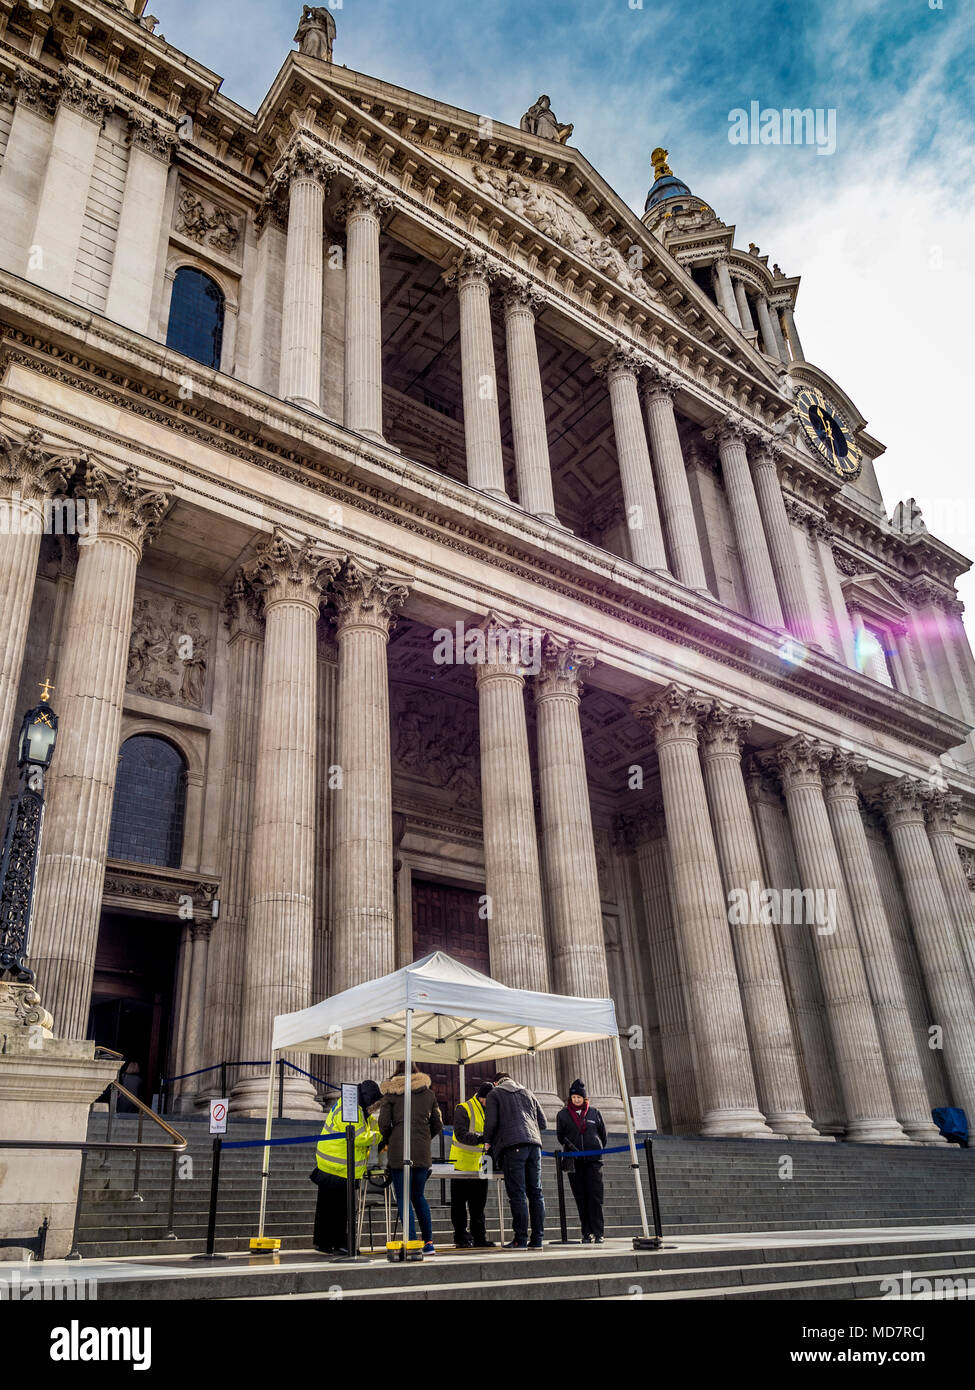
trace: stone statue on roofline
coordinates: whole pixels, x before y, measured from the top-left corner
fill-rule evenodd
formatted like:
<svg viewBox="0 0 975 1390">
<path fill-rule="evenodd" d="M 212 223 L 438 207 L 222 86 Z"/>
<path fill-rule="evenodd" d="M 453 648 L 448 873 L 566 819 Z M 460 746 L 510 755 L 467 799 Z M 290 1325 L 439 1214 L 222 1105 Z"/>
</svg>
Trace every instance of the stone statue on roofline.
<svg viewBox="0 0 975 1390">
<path fill-rule="evenodd" d="M 542 94 L 521 118 L 520 128 L 538 138 L 552 140 L 564 144 L 575 127 L 571 124 L 561 126 L 551 109 L 549 96 Z"/>
<path fill-rule="evenodd" d="M 327 7 L 316 7 L 305 5 L 295 38 L 301 55 L 331 63 L 333 44 L 336 33 L 335 20 Z"/>
</svg>

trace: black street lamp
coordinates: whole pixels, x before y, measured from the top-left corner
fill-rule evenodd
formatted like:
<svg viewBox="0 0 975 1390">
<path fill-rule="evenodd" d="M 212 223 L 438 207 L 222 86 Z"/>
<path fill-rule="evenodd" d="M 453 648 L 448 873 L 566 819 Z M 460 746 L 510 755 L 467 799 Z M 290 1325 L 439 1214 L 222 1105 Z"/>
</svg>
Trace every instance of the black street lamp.
<svg viewBox="0 0 975 1390">
<path fill-rule="evenodd" d="M 0 867 L 0 978 L 7 978 L 21 984 L 34 984 L 35 975 L 26 964 L 28 952 L 36 868 L 44 811 L 44 776 L 52 761 L 57 738 L 58 719 L 47 699 L 53 687 L 45 681 L 41 702 L 25 715 L 18 744 L 19 789 L 11 801 Z"/>
</svg>

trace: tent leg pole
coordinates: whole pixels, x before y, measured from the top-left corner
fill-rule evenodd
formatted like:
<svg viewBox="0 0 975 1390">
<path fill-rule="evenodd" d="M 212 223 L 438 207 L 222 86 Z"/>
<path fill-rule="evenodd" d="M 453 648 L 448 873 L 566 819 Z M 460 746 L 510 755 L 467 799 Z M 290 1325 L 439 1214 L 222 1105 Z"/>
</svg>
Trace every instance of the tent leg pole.
<svg viewBox="0 0 975 1390">
<path fill-rule="evenodd" d="M 641 1182 L 635 1135 L 630 1108 L 621 1048 L 618 1036 L 614 1036 L 613 1041 L 621 1099 L 623 1103 L 631 1160 L 644 1238 L 649 1239 L 649 1228 L 644 1196 Z"/>
<path fill-rule="evenodd" d="M 268 1089 L 266 1113 L 265 1136 L 266 1145 L 263 1150 L 262 1167 L 262 1180 L 260 1206 L 258 1238 L 262 1238 L 264 1233 L 269 1173 L 269 1161 L 270 1149 L 267 1143 L 271 1137 L 273 1118 L 274 1080 L 274 1060 L 273 1055 L 269 1066 Z"/>
<path fill-rule="evenodd" d="M 413 1008 L 407 1008 L 405 1021 L 404 1102 L 403 1165 L 403 1177 L 402 1236 L 404 1243 L 409 1239 L 409 1225 L 412 1212 L 411 1197 L 411 1179 L 412 1173 L 411 1150 L 411 1121 L 412 1099 L 411 1089 L 412 1073 L 412 1034 Z"/>
</svg>

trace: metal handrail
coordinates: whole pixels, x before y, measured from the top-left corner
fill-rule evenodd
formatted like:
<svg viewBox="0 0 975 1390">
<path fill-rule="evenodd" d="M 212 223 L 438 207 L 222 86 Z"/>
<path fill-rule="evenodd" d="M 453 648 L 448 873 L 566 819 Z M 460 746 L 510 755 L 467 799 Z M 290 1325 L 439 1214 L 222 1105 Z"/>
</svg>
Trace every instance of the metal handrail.
<svg viewBox="0 0 975 1390">
<path fill-rule="evenodd" d="M 135 1152 L 136 1166 L 133 1182 L 132 1200 L 144 1200 L 137 1189 L 142 1151 L 164 1152 L 172 1154 L 167 1233 L 165 1238 L 175 1240 L 174 1217 L 176 1169 L 177 1156 L 188 1148 L 188 1140 L 167 1123 L 117 1080 L 108 1082 L 113 1091 L 113 1102 L 117 1092 L 133 1103 L 139 1112 L 139 1129 L 137 1142 L 90 1141 L 14 1140 L 0 1139 L 0 1149 L 64 1150 L 81 1152 L 81 1161 L 71 1250 L 66 1258 L 70 1260 L 81 1259 L 78 1243 L 88 1153 L 118 1151 Z M 170 1136 L 173 1142 L 143 1142 L 141 1135 L 146 1114 Z M 98 1046 L 95 1054 L 101 1057 L 121 1058 L 122 1054 Z M 109 1134 L 114 1111 L 110 1106 L 109 1115 Z"/>
</svg>

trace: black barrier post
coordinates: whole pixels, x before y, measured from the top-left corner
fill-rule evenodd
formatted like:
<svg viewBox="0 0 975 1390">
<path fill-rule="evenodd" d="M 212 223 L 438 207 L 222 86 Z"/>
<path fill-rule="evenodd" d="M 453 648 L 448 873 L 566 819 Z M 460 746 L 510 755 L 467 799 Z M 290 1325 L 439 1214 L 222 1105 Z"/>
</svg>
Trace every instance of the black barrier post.
<svg viewBox="0 0 975 1390">
<path fill-rule="evenodd" d="M 579 1243 L 569 1240 L 567 1232 L 567 1221 L 565 1203 L 564 1180 L 562 1161 L 563 1150 L 555 1150 L 556 1175 L 560 1230 L 560 1240 L 552 1243 L 565 1245 Z"/>
<path fill-rule="evenodd" d="M 355 1175 L 355 1125 L 347 1123 L 345 1132 L 346 1136 L 347 1200 L 347 1240 L 346 1247 L 350 1258 L 355 1259 L 359 1254 L 357 1237 Z"/>
<path fill-rule="evenodd" d="M 446 1180 L 441 1176 L 440 1185 L 440 1207 L 446 1205 Z M 445 1160 L 445 1148 L 443 1131 L 442 1128 L 439 1137 L 439 1159 L 442 1164 Z"/>
<path fill-rule="evenodd" d="M 653 1155 L 652 1138 L 648 1134 L 643 1141 L 647 1159 L 651 1201 L 654 1235 L 650 1237 L 633 1237 L 633 1247 L 637 1250 L 661 1250 L 675 1247 L 665 1245 L 663 1241 L 658 1189 Z"/>
<path fill-rule="evenodd" d="M 219 1135 L 213 1138 L 213 1152 L 211 1170 L 211 1180 L 205 1254 L 193 1256 L 194 1259 L 203 1259 L 220 1260 L 227 1257 L 215 1254 L 215 1238 L 220 1162 L 222 1139 Z"/>
<path fill-rule="evenodd" d="M 222 1097 L 226 1097 L 228 1093 L 227 1090 L 227 1065 L 224 1060 L 220 1065 L 221 1086 L 220 1095 Z"/>
</svg>

